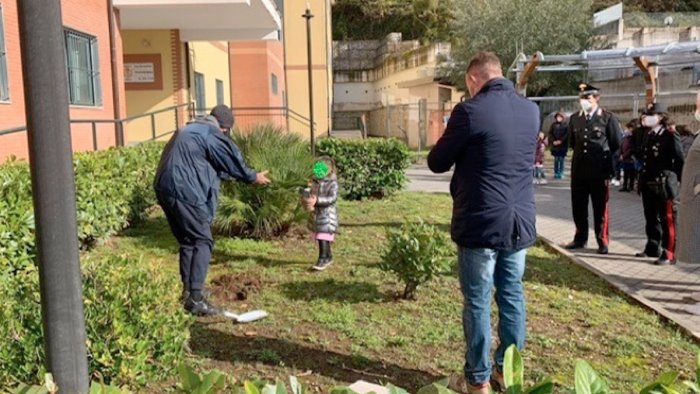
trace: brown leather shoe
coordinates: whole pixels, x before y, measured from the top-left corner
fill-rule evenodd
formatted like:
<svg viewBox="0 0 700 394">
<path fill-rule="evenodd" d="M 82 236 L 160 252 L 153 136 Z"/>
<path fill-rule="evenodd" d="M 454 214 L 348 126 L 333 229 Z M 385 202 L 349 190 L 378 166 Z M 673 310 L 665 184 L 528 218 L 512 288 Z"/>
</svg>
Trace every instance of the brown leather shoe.
<svg viewBox="0 0 700 394">
<path fill-rule="evenodd" d="M 492 370 L 491 379 L 491 385 L 493 390 L 497 392 L 504 392 L 506 389 L 504 378 L 503 374 L 496 369 L 495 368 Z"/>
<path fill-rule="evenodd" d="M 463 375 L 454 375 L 449 378 L 448 388 L 460 394 L 491 394 L 490 384 L 488 382 L 475 386 L 468 383 L 466 379 Z"/>
</svg>

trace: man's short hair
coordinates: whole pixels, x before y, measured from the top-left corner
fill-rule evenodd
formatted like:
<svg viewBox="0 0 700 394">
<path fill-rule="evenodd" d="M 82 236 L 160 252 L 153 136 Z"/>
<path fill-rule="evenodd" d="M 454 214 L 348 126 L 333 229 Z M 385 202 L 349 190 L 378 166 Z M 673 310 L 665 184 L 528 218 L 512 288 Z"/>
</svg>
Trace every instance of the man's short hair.
<svg viewBox="0 0 700 394">
<path fill-rule="evenodd" d="M 476 73 L 483 77 L 502 73 L 502 66 L 498 57 L 495 53 L 488 51 L 480 51 L 471 59 L 467 68 L 467 73 Z"/>
</svg>

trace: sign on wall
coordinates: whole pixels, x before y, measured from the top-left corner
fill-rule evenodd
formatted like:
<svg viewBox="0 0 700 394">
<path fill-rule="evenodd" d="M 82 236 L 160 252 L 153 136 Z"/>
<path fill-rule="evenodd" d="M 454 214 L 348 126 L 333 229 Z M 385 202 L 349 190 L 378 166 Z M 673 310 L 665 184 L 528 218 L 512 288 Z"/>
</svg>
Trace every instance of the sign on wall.
<svg viewBox="0 0 700 394">
<path fill-rule="evenodd" d="M 125 83 L 155 83 L 155 65 L 152 63 L 125 63 Z"/>
<path fill-rule="evenodd" d="M 125 90 L 162 90 L 163 86 L 161 54 L 124 54 L 124 68 Z"/>
</svg>

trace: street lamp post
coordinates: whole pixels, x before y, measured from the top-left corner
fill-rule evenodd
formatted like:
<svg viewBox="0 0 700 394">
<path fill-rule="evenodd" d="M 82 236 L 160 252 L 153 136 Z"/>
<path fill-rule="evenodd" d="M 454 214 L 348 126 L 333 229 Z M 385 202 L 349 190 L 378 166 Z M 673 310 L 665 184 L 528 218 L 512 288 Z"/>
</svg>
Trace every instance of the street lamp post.
<svg viewBox="0 0 700 394">
<path fill-rule="evenodd" d="M 87 365 L 85 323 L 83 311 L 76 216 L 76 201 L 70 129 L 66 59 L 60 0 L 19 0 L 18 5 L 22 68 L 23 73 L 30 162 L 43 327 L 48 371 L 52 374 L 62 394 L 83 394 L 88 392 L 89 379 Z"/>
<path fill-rule="evenodd" d="M 307 2 L 306 12 L 301 16 L 306 19 L 307 41 L 307 62 L 308 74 L 309 96 L 309 107 L 310 135 L 311 153 L 315 158 L 315 132 L 314 111 L 313 88 L 313 68 L 312 57 L 311 34 L 311 20 L 314 16 L 311 12 L 309 3 Z"/>
</svg>

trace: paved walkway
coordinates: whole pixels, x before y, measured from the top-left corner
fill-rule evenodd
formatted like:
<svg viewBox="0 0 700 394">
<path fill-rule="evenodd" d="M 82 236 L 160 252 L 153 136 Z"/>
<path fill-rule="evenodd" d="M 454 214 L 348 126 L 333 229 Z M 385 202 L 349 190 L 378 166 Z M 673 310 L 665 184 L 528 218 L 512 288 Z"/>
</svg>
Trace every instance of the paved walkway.
<svg viewBox="0 0 700 394">
<path fill-rule="evenodd" d="M 610 210 L 610 254 L 606 256 L 597 255 L 594 248 L 571 253 L 558 246 L 571 240 L 575 231 L 571 215 L 570 190 L 568 181 L 550 181 L 549 185 L 536 185 L 537 221 L 537 229 L 539 237 L 556 249 L 610 282 L 614 286 L 666 318 L 672 320 L 700 341 L 700 315 L 691 314 L 687 309 L 698 304 L 689 297 L 694 293 L 700 292 L 700 265 L 679 263 L 674 266 L 660 267 L 652 265 L 653 259 L 638 259 L 633 257 L 635 253 L 642 250 L 646 241 L 641 198 L 635 193 L 622 193 L 617 191 L 618 187 L 611 187 Z M 412 191 L 439 192 L 449 192 L 450 174 L 434 175 L 423 165 L 416 165 L 409 170 L 410 183 L 408 189 Z M 595 237 L 591 231 L 589 238 L 589 247 L 595 246 Z"/>
</svg>

